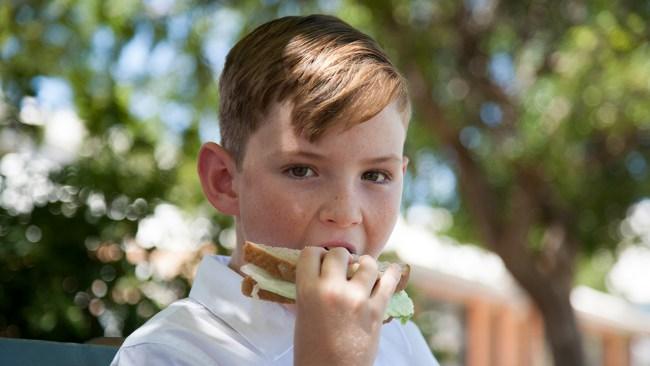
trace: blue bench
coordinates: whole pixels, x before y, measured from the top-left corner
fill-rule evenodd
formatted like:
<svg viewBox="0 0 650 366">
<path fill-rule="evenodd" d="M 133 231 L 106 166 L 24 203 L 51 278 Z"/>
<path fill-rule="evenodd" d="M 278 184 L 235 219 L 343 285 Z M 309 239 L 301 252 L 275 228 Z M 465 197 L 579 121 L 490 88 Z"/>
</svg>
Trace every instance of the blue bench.
<svg viewBox="0 0 650 366">
<path fill-rule="evenodd" d="M 0 338 L 0 365 L 7 366 L 19 365 L 22 366 L 40 365 L 63 366 L 109 365 L 119 347 L 100 345 L 56 342 L 36 340 L 17 339 L 9 338 Z"/>
</svg>

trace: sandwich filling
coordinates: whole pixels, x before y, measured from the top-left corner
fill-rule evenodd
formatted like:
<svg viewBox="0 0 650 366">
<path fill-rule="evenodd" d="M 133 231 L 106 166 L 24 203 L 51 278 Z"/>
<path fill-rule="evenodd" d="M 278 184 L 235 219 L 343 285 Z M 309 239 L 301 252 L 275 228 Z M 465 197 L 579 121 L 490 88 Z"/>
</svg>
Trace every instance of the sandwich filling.
<svg viewBox="0 0 650 366">
<path fill-rule="evenodd" d="M 255 265 L 249 263 L 241 267 L 241 271 L 252 278 L 256 283 L 252 293 L 253 297 L 257 299 L 257 292 L 262 289 L 293 300 L 296 300 L 296 287 L 294 283 L 275 278 L 269 273 L 263 269 Z M 398 319 L 404 324 L 413 316 L 414 310 L 414 306 L 412 301 L 404 290 L 394 293 L 390 300 L 384 316 L 384 321 L 391 317 Z"/>
<path fill-rule="evenodd" d="M 275 278 L 269 273 L 263 269 L 255 265 L 249 263 L 244 265 L 240 268 L 242 272 L 251 277 L 257 283 L 253 289 L 253 293 L 256 294 L 256 287 L 279 295 L 294 300 L 296 299 L 296 287 L 294 283 Z"/>
</svg>

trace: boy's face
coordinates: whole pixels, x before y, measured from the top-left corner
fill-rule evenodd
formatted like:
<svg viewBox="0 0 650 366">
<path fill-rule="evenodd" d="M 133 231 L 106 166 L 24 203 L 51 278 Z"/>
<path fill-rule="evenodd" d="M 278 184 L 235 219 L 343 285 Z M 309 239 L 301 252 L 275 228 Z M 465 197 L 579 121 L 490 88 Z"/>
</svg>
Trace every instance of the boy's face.
<svg viewBox="0 0 650 366">
<path fill-rule="evenodd" d="M 234 174 L 233 189 L 237 192 L 239 211 L 236 216 L 238 244 L 243 244 L 244 240 L 299 249 L 309 245 L 327 247 L 344 246 L 357 255 L 367 254 L 377 257 L 383 248 L 395 224 L 400 204 L 406 160 L 403 156 L 406 127 L 394 102 L 373 118 L 346 131 L 337 126 L 312 143 L 303 137 L 295 135 L 290 119 L 291 106 L 287 104 L 277 104 L 270 109 L 267 119 L 249 139 L 241 169 Z"/>
</svg>

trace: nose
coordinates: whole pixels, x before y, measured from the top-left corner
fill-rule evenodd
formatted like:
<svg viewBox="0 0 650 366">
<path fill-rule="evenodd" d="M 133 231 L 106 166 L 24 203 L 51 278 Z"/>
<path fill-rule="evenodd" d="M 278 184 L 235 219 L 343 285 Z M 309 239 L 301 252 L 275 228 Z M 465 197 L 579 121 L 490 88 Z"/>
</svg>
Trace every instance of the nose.
<svg viewBox="0 0 650 366">
<path fill-rule="evenodd" d="M 325 198 L 320 211 L 319 215 L 321 222 L 331 225 L 335 225 L 344 228 L 360 224 L 362 221 L 362 216 L 359 197 L 351 187 L 345 187 L 337 189 Z"/>
</svg>

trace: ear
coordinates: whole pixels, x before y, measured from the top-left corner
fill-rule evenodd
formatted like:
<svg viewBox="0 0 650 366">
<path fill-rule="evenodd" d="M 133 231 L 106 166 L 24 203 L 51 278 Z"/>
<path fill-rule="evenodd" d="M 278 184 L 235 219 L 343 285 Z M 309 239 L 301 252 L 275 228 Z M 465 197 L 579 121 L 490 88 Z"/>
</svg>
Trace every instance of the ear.
<svg viewBox="0 0 650 366">
<path fill-rule="evenodd" d="M 207 142 L 201 147 L 198 158 L 198 171 L 203 191 L 206 197 L 213 206 L 221 212 L 225 214 L 235 216 L 239 215 L 238 195 L 234 183 L 237 171 L 236 164 L 234 160 L 231 156 L 224 148 L 217 144 L 212 142 Z"/>
<path fill-rule="evenodd" d="M 402 171 L 403 175 L 405 175 L 408 164 L 410 160 L 411 159 L 407 158 L 409 157 L 404 155 L 403 157 L 402 166 Z"/>
</svg>

